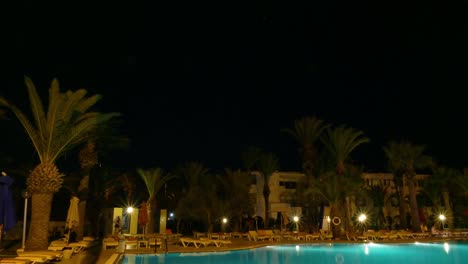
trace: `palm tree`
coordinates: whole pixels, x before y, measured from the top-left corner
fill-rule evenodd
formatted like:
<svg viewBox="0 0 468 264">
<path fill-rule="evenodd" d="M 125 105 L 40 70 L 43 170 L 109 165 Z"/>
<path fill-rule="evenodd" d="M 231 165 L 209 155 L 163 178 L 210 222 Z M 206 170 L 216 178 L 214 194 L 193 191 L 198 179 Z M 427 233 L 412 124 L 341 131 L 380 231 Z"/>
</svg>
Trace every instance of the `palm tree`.
<svg viewBox="0 0 468 264">
<path fill-rule="evenodd" d="M 237 227 L 238 231 L 242 229 L 242 217 L 246 214 L 250 214 L 253 210 L 250 199 L 249 192 L 251 184 L 251 175 L 244 171 L 238 170 L 225 169 L 225 174 L 218 177 L 220 184 L 220 195 L 226 202 L 227 209 L 226 209 L 231 217 L 237 218 L 238 223 Z"/>
<path fill-rule="evenodd" d="M 148 222 L 147 233 L 154 233 L 154 224 L 153 215 L 157 207 L 156 200 L 156 196 L 163 186 L 169 181 L 175 177 L 175 175 L 166 174 L 166 175 L 163 174 L 163 170 L 160 168 L 155 168 L 149 170 L 137 169 L 137 171 L 142 178 L 147 188 L 148 193 L 149 197 L 147 201 L 148 207 L 147 206 L 148 214 Z"/>
<path fill-rule="evenodd" d="M 363 136 L 363 132 L 359 130 L 353 128 L 349 128 L 345 126 L 340 126 L 334 129 L 327 129 L 327 133 L 321 139 L 326 148 L 334 159 L 336 166 L 336 171 L 338 175 L 344 175 L 346 171 L 346 165 L 345 165 L 349 158 L 351 153 L 359 146 L 370 141 L 369 138 Z M 346 219 L 345 224 L 347 231 L 352 225 L 352 219 L 350 206 L 350 196 L 346 196 L 345 199 L 346 200 L 345 207 Z"/>
<path fill-rule="evenodd" d="M 241 153 L 241 157 L 244 167 L 247 171 L 247 173 L 251 174 L 252 169 L 256 168 L 258 164 L 259 159 L 263 152 L 260 148 L 252 146 L 251 146 Z"/>
<path fill-rule="evenodd" d="M 396 164 L 391 166 L 399 166 L 401 167 L 397 170 L 401 170 L 406 178 L 408 186 L 409 194 L 409 200 L 411 212 L 411 222 L 413 231 L 419 232 L 421 228 L 420 226 L 419 213 L 417 201 L 416 197 L 417 195 L 415 183 L 416 169 L 421 169 L 430 167 L 432 164 L 432 159 L 428 156 L 424 155 L 425 147 L 421 145 L 414 145 L 409 142 L 402 142 L 398 143 L 392 143 L 395 145 L 384 149 L 386 153 L 389 152 Z M 397 151 L 396 153 L 390 153 L 390 147 Z M 399 218 L 404 218 L 401 214 Z M 386 157 L 389 157 L 388 153 Z"/>
<path fill-rule="evenodd" d="M 300 150 L 299 150 L 302 155 L 303 165 L 303 169 L 307 179 L 312 178 L 314 170 L 314 165 L 316 161 L 317 157 L 317 149 L 315 144 L 322 134 L 323 131 L 327 129 L 330 125 L 329 124 L 325 124 L 323 120 L 321 120 L 314 116 L 315 117 L 305 117 L 294 121 L 294 129 L 285 129 L 283 130 L 294 138 L 300 146 Z"/>
<path fill-rule="evenodd" d="M 447 219 L 447 223 L 449 228 L 453 228 L 453 208 L 450 201 L 450 192 L 452 185 L 455 181 L 462 173 L 457 170 L 449 168 L 440 167 L 433 170 L 432 176 L 429 176 L 429 181 L 433 181 L 435 186 L 436 184 L 439 188 L 443 200 L 446 213 L 449 217 Z"/>
<path fill-rule="evenodd" d="M 26 245 L 26 249 L 46 249 L 48 245 L 48 228 L 53 194 L 61 188 L 64 175 L 60 172 L 55 163 L 58 158 L 75 146 L 87 140 L 91 131 L 98 125 L 107 121 L 118 114 L 113 113 L 105 114 L 94 112 L 90 112 L 90 108 L 96 104 L 101 97 L 97 95 L 86 97 L 87 91 L 83 89 L 74 92 L 70 90 L 62 94 L 59 90 L 59 82 L 54 79 L 49 90 L 49 100 L 48 111 L 44 112 L 44 107 L 33 83 L 29 78 L 25 76 L 25 81 L 28 91 L 33 117 L 32 121 L 18 108 L 3 98 L 0 98 L 0 105 L 8 108 L 14 113 L 26 131 L 38 155 L 40 162 L 33 170 L 27 180 L 27 189 L 32 195 L 30 231 Z"/>
<path fill-rule="evenodd" d="M 380 185 L 373 185 L 369 186 L 365 189 L 370 200 L 372 204 L 375 227 L 377 230 L 381 229 L 382 225 L 385 221 L 385 216 L 384 218 L 383 210 L 385 203 L 385 198 L 389 185 L 382 186 Z"/>
<path fill-rule="evenodd" d="M 90 133 L 90 137 L 87 141 L 81 148 L 78 155 L 81 171 L 81 179 L 78 188 L 79 208 L 80 224 L 76 231 L 78 239 L 82 237 L 84 233 L 84 228 L 86 223 L 89 222 L 86 215 L 87 199 L 88 201 L 89 192 L 90 172 L 99 162 L 99 155 L 113 149 L 123 149 L 129 146 L 129 139 L 118 132 L 113 128 L 118 126 L 117 120 L 110 120 L 110 121 L 96 128 Z"/>
<path fill-rule="evenodd" d="M 324 145 L 329 152 L 335 160 L 336 164 L 336 170 L 338 174 L 342 175 L 345 171 L 345 162 L 349 159 L 351 152 L 355 150 L 359 146 L 365 143 L 370 142 L 369 138 L 363 136 L 363 132 L 359 130 L 353 128 L 349 128 L 345 126 L 340 126 L 334 129 L 327 129 L 327 132 L 325 136 L 321 138 Z"/>
<path fill-rule="evenodd" d="M 271 192 L 269 185 L 269 181 L 274 172 L 278 170 L 279 166 L 279 162 L 277 158 L 273 153 L 267 153 L 260 156 L 258 165 L 260 174 L 261 174 L 263 181 L 263 192 L 265 207 L 265 217 L 264 221 L 266 230 L 269 226 L 270 208 L 269 196 Z"/>
<path fill-rule="evenodd" d="M 185 182 L 185 183 L 182 187 L 182 196 L 178 203 L 176 210 L 176 214 L 178 215 L 178 227 L 182 218 L 181 216 L 190 217 L 191 219 L 203 221 L 206 225 L 209 233 L 213 231 L 213 224 L 220 211 L 220 208 L 223 206 L 217 196 L 217 178 L 210 174 L 208 169 L 201 164 L 196 162 L 191 162 L 178 169 L 176 175 L 180 175 Z"/>
<path fill-rule="evenodd" d="M 385 147 L 384 145 L 383 150 L 387 159 L 388 166 L 393 175 L 393 180 L 396 187 L 396 191 L 398 195 L 399 201 L 399 207 L 400 223 L 401 227 L 406 228 L 408 224 L 406 220 L 406 216 L 407 208 L 406 204 L 405 193 L 403 189 L 404 175 L 404 169 L 402 157 L 401 153 L 403 153 L 401 145 L 395 142 L 390 142 Z"/>
<path fill-rule="evenodd" d="M 339 208 L 340 208 L 344 200 L 345 196 L 345 192 L 348 182 L 345 178 L 338 174 L 334 171 L 330 171 L 320 176 L 317 180 L 313 181 L 306 192 L 307 193 L 314 193 L 320 195 L 323 199 L 327 201 L 330 208 L 330 218 L 339 217 L 341 216 Z M 332 225 L 332 232 L 334 237 L 338 237 L 338 228 L 334 225 Z"/>
</svg>

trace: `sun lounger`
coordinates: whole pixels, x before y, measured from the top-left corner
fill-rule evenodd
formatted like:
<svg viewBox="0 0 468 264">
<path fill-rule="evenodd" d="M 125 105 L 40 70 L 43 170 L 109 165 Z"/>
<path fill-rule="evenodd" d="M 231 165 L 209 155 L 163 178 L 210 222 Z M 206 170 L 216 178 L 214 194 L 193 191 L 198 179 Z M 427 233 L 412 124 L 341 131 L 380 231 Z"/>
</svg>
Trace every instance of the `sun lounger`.
<svg viewBox="0 0 468 264">
<path fill-rule="evenodd" d="M 1 264 L 30 264 L 33 262 L 29 260 L 28 260 L 12 258 L 1 258 L 0 261 Z"/>
<path fill-rule="evenodd" d="M 108 247 L 117 247 L 119 244 L 120 243 L 113 238 L 104 238 L 102 244 L 102 248 L 105 250 L 107 250 Z"/>
<path fill-rule="evenodd" d="M 249 240 L 257 241 L 262 240 L 270 240 L 271 238 L 271 236 L 261 235 L 259 235 L 256 231 L 252 230 L 250 230 L 249 233 Z"/>
<path fill-rule="evenodd" d="M 62 256 L 61 255 L 53 254 L 49 254 L 48 252 L 38 251 L 27 251 L 25 252 L 17 252 L 18 257 L 25 257 L 27 258 L 32 257 L 36 257 L 43 258 L 48 261 L 52 261 L 61 259 Z"/>
<path fill-rule="evenodd" d="M 202 245 L 207 246 L 211 244 L 216 245 L 214 246 L 219 247 L 227 245 L 233 243 L 229 240 L 218 239 L 200 238 L 201 241 L 206 242 Z"/>
<path fill-rule="evenodd" d="M 31 264 L 40 263 L 47 263 L 51 261 L 47 258 L 39 256 L 18 256 L 14 258 L 20 260 L 26 260 L 31 262 Z"/>
<path fill-rule="evenodd" d="M 88 248 L 94 244 L 96 242 L 92 241 L 86 241 L 82 240 L 82 241 L 70 243 L 67 246 L 72 248 L 74 253 L 77 253 Z"/>
<path fill-rule="evenodd" d="M 203 245 L 205 247 L 212 243 L 211 241 L 212 239 L 203 240 L 201 239 L 183 238 L 179 238 L 180 241 L 184 247 L 188 247 L 191 245 L 192 245 L 197 248 L 198 248 Z"/>
</svg>

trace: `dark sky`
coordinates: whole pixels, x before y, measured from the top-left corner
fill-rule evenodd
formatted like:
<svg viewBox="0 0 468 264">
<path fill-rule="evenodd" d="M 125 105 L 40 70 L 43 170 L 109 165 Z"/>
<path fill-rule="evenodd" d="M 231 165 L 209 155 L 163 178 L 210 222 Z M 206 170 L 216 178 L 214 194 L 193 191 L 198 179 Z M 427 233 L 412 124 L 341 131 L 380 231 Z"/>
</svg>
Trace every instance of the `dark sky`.
<svg viewBox="0 0 468 264">
<path fill-rule="evenodd" d="M 303 116 L 314 115 L 336 125 L 345 124 L 364 131 L 372 142 L 356 151 L 355 159 L 371 170 L 381 170 L 385 165 L 381 148 L 387 141 L 404 139 L 427 146 L 429 153 L 446 165 L 462 167 L 467 165 L 466 158 L 468 128 L 466 99 L 467 75 L 467 36 L 466 3 L 438 3 L 398 1 L 276 1 L 217 1 L 209 2 L 191 1 L 150 5 L 132 2 L 99 4 L 74 1 L 41 2 L 25 0 L 16 5 L 17 15 L 11 21 L 2 40 L 8 44 L 3 50 L 0 93 L 23 106 L 27 105 L 23 75 L 31 76 L 45 97 L 51 78 L 58 77 L 63 89 L 85 88 L 104 97 L 99 106 L 106 111 L 117 111 L 123 114 L 125 124 L 122 130 L 131 137 L 132 146 L 128 153 L 115 154 L 109 161 L 118 161 L 118 166 L 154 166 L 169 168 L 187 160 L 197 160 L 212 168 L 240 167 L 240 153 L 246 146 L 255 145 L 278 154 L 283 170 L 298 170 L 297 145 L 279 129 L 292 127 L 294 120 Z M 2 138 L 4 154 L 13 148 L 11 139 Z"/>
</svg>

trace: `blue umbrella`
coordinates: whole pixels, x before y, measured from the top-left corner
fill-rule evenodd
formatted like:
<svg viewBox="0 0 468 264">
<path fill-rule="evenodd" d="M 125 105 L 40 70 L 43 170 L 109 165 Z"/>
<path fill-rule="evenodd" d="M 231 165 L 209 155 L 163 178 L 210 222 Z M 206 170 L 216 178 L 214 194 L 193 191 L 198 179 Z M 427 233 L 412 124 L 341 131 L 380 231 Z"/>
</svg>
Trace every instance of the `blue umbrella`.
<svg viewBox="0 0 468 264">
<path fill-rule="evenodd" d="M 3 231 L 8 231 L 13 228 L 16 223 L 16 215 L 13 200 L 12 192 L 10 191 L 10 187 L 14 181 L 11 177 L 7 175 L 2 175 L 4 176 L 0 176 L 0 224 L 3 224 Z"/>
</svg>

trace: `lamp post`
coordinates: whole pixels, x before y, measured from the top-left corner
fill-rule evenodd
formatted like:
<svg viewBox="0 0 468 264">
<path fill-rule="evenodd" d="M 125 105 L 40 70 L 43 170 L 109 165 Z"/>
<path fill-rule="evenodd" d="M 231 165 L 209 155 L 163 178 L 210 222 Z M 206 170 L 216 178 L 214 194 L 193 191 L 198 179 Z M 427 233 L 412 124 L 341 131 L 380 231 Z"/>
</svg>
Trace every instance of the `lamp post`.
<svg viewBox="0 0 468 264">
<path fill-rule="evenodd" d="M 441 229 L 443 232 L 444 228 L 444 223 L 446 219 L 446 216 L 444 214 L 440 214 L 439 217 L 440 222 L 441 220 L 441 227 L 442 227 Z"/>
<path fill-rule="evenodd" d="M 25 247 L 26 233 L 27 219 L 27 215 L 28 199 L 31 195 L 27 190 L 23 190 L 25 191 L 22 191 L 22 196 L 25 200 L 24 207 L 24 211 L 23 226 L 22 243 L 22 248 L 24 251 Z"/>
<path fill-rule="evenodd" d="M 294 216 L 293 219 L 293 220 L 295 223 L 296 228 L 296 232 L 300 231 L 299 230 L 298 225 L 299 217 L 298 216 Z"/>
<path fill-rule="evenodd" d="M 362 215 L 359 215 L 358 219 L 361 224 L 363 227 L 363 232 L 365 232 L 365 222 L 367 218 L 368 217 L 364 214 L 360 214 Z"/>
<path fill-rule="evenodd" d="M 223 218 L 222 219 L 222 232 L 226 232 L 226 225 L 228 221 L 229 220 L 225 217 Z"/>
</svg>

